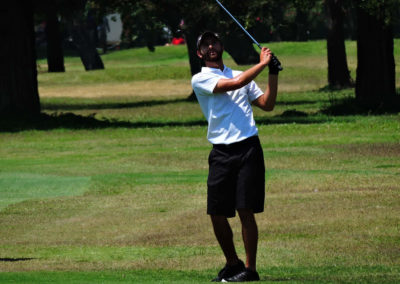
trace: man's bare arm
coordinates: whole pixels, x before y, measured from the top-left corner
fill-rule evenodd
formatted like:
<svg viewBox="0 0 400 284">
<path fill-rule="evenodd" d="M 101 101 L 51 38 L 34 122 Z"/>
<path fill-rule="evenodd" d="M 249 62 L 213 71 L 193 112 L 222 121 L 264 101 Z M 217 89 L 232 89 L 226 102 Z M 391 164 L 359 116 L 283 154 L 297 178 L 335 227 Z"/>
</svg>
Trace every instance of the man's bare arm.
<svg viewBox="0 0 400 284">
<path fill-rule="evenodd" d="M 274 108 L 276 101 L 277 94 L 278 88 L 278 75 L 269 74 L 268 84 L 267 85 L 265 93 L 252 102 L 253 104 L 266 111 L 272 111 Z"/>
</svg>

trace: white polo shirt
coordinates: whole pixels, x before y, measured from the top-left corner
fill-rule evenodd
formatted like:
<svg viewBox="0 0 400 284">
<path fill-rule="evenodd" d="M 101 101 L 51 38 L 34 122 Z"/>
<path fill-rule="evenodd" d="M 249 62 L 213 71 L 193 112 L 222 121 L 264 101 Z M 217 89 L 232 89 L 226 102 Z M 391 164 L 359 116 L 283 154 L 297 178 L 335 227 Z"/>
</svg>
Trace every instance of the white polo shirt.
<svg viewBox="0 0 400 284">
<path fill-rule="evenodd" d="M 220 78 L 230 79 L 241 73 L 241 71 L 235 71 L 225 66 L 223 71 L 216 68 L 203 67 L 200 73 L 193 76 L 192 81 L 192 86 L 201 107 L 203 113 L 208 122 L 208 128 L 207 139 L 213 144 L 229 144 L 241 141 L 247 138 L 254 136 L 258 134 L 258 130 L 255 124 L 252 111 L 251 102 L 261 96 L 263 92 L 254 81 L 239 89 L 233 91 L 229 91 L 225 93 L 214 94 L 213 91 Z"/>
</svg>

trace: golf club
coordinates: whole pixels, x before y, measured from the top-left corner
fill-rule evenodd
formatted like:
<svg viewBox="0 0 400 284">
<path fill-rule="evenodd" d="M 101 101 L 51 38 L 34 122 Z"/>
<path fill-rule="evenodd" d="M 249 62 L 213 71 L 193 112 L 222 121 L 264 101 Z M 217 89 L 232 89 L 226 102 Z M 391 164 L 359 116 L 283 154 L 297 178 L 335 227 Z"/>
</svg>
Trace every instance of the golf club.
<svg viewBox="0 0 400 284">
<path fill-rule="evenodd" d="M 247 36 L 249 36 L 252 41 L 261 49 L 262 49 L 261 45 L 259 44 L 257 40 L 255 40 L 253 36 L 250 35 L 250 34 L 238 21 L 220 2 L 221 1 L 216 0 L 217 4 L 234 20 L 241 29 L 245 32 Z M 273 63 L 278 69 L 280 71 L 284 70 L 279 61 L 275 55 L 274 56 L 273 54 L 271 59 Z"/>
</svg>

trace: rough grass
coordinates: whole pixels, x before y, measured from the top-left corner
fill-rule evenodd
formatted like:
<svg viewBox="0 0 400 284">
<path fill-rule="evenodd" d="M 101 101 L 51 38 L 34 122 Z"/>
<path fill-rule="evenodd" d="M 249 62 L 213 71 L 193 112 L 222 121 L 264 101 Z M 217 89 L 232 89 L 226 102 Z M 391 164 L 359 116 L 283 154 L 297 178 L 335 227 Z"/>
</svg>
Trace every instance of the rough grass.
<svg viewBox="0 0 400 284">
<path fill-rule="evenodd" d="M 206 198 L 207 159 L 210 147 L 206 139 L 206 124 L 197 103 L 185 100 L 190 91 L 186 86 L 189 76 L 180 74 L 182 68 L 188 70 L 184 46 L 174 49 L 161 47 L 153 54 L 144 49 L 120 51 L 103 56 L 107 71 L 84 72 L 77 58 L 68 59 L 66 74 L 40 73 L 39 78 L 43 116 L 29 121 L 1 122 L 0 148 L 0 281 L 23 283 L 203 283 L 214 277 L 224 262 L 205 212 Z M 287 65 L 281 81 L 283 86 L 275 110 L 269 114 L 256 109 L 255 114 L 265 155 L 267 188 L 265 212 L 257 215 L 260 235 L 258 267 L 262 280 L 267 283 L 284 282 L 396 283 L 400 281 L 399 224 L 400 114 L 330 116 L 321 111 L 332 103 L 352 96 L 353 90 L 330 93 L 317 90 L 326 84 L 324 42 L 307 43 L 275 43 Z M 240 225 L 237 218 L 231 220 L 240 257 L 244 257 L 240 234 Z M 163 68 L 176 71 L 174 79 L 162 72 Z M 354 42 L 348 42 L 349 57 L 354 56 Z M 266 84 L 262 76 L 258 84 Z"/>
</svg>

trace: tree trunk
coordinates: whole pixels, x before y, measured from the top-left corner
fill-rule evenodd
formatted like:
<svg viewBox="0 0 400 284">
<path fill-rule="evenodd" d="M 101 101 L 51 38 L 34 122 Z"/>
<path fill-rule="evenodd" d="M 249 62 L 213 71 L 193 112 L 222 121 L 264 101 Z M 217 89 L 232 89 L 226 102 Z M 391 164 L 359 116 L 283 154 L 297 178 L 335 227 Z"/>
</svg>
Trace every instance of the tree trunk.
<svg viewBox="0 0 400 284">
<path fill-rule="evenodd" d="M 45 30 L 47 42 L 47 52 L 48 72 L 65 72 L 64 61 L 64 57 L 62 43 L 62 38 L 60 33 L 59 22 L 57 17 L 57 13 L 56 8 L 54 2 L 48 1 L 46 9 L 46 26 Z"/>
<path fill-rule="evenodd" d="M 184 34 L 185 39 L 188 50 L 190 67 L 191 72 L 192 76 L 200 72 L 202 67 L 202 64 L 200 59 L 198 58 L 197 53 L 197 39 L 200 34 L 200 32 L 195 30 L 186 30 Z M 195 95 L 193 90 L 192 92 L 187 99 L 192 101 L 197 99 Z"/>
<path fill-rule="evenodd" d="M 35 40 L 32 1 L 12 0 L 7 1 L 3 1 L 0 10 L 0 32 L 2 39 L 2 43 L 0 46 L 0 114 L 15 114 L 19 115 L 26 114 L 36 114 L 40 113 L 40 106 L 38 90 L 36 63 Z"/>
<path fill-rule="evenodd" d="M 93 70 L 104 69 L 104 65 L 96 49 L 97 31 L 89 21 L 83 17 L 82 13 L 78 12 L 76 16 L 70 29 L 72 35 L 73 41 L 77 49 L 81 59 L 86 71 Z"/>
<path fill-rule="evenodd" d="M 358 60 L 356 84 L 356 98 L 358 102 L 373 108 L 379 107 L 381 105 L 392 100 L 396 96 L 395 83 L 395 65 L 393 51 L 393 35 L 391 26 L 385 24 L 384 21 L 379 19 L 377 15 L 371 15 L 366 12 L 362 8 L 358 8 L 357 14 L 358 20 L 358 31 L 357 48 Z"/>
<path fill-rule="evenodd" d="M 295 30 L 296 40 L 299 41 L 307 41 L 309 37 L 308 24 L 308 11 L 303 8 L 299 7 L 298 7 L 296 11 L 295 24 Z"/>
<path fill-rule="evenodd" d="M 326 0 L 326 4 L 330 15 L 329 24 L 329 30 L 327 40 L 328 69 L 328 78 L 329 86 L 335 88 L 340 88 L 352 86 L 350 74 L 347 63 L 346 52 L 344 40 L 343 21 L 344 17 L 344 13 L 342 9 L 342 0 Z"/>
<path fill-rule="evenodd" d="M 197 53 L 197 37 L 199 36 L 200 32 L 190 29 L 191 30 L 186 30 L 184 34 L 185 40 L 187 47 L 188 51 L 189 59 L 191 74 L 192 76 L 200 72 L 201 70 L 201 60 L 198 58 Z"/>
<path fill-rule="evenodd" d="M 254 49 L 252 40 L 248 38 L 248 36 L 241 30 L 234 28 L 224 35 L 223 40 L 224 44 L 224 48 L 232 57 L 236 64 L 241 65 L 248 65 L 255 64 L 259 62 L 259 55 Z"/>
</svg>

